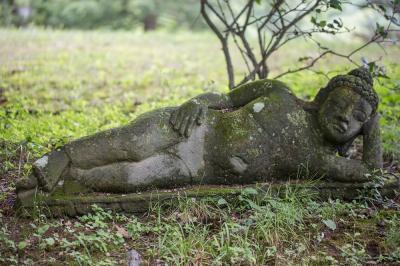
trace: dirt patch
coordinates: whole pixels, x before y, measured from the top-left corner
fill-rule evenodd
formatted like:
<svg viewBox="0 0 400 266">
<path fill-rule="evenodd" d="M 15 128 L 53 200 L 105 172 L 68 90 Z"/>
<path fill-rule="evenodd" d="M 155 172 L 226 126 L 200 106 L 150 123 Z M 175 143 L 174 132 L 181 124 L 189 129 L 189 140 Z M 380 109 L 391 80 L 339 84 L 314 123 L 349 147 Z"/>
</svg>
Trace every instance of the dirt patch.
<svg viewBox="0 0 400 266">
<path fill-rule="evenodd" d="M 375 258 L 382 254 L 380 244 L 376 240 L 372 240 L 367 243 L 366 248 L 367 253 L 373 258 Z"/>
</svg>

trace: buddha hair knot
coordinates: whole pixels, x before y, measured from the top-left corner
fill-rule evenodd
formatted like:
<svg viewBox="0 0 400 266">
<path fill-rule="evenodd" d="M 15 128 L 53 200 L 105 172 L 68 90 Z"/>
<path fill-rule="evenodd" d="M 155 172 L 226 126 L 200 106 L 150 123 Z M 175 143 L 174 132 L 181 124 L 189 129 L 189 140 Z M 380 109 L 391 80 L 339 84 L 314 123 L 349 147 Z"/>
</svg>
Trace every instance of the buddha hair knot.
<svg viewBox="0 0 400 266">
<path fill-rule="evenodd" d="M 346 87 L 350 88 L 354 91 L 360 95 L 371 105 L 373 109 L 373 113 L 375 113 L 377 109 L 379 101 L 379 97 L 373 88 L 373 79 L 371 75 L 367 69 L 361 67 L 351 71 L 346 75 L 338 75 L 334 77 L 329 81 L 328 85 L 320 90 L 315 98 L 314 102 L 320 105 L 323 103 L 328 96 L 330 92 L 339 87 Z"/>
</svg>

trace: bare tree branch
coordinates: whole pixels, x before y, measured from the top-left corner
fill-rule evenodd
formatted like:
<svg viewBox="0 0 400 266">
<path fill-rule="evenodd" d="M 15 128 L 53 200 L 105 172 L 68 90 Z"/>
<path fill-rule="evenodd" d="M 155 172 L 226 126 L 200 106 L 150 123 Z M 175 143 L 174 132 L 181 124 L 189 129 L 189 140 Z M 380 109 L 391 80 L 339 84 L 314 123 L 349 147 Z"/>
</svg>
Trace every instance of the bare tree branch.
<svg viewBox="0 0 400 266">
<path fill-rule="evenodd" d="M 224 54 L 227 67 L 228 81 L 228 85 L 230 89 L 234 88 L 235 84 L 234 77 L 234 70 L 231 57 L 228 46 L 227 37 L 226 35 L 225 38 L 216 26 L 211 20 L 208 15 L 205 9 L 206 4 L 209 7 L 207 0 L 201 0 L 201 13 L 209 27 L 210 27 L 217 36 L 221 43 L 223 52 Z"/>
<path fill-rule="evenodd" d="M 250 80 L 253 75 L 258 72 L 260 68 L 271 55 L 274 52 L 281 41 L 284 35 L 287 31 L 290 28 L 303 18 L 310 13 L 318 6 L 321 1 L 322 0 L 317 0 L 313 6 L 308 10 L 304 12 L 300 15 L 295 18 L 280 31 L 277 35 L 274 41 L 270 42 L 271 46 L 268 45 L 267 49 L 263 51 L 262 59 L 261 60 L 254 69 L 253 71 L 243 78 L 241 82 L 240 82 L 235 86 L 239 86 L 245 83 Z M 271 40 L 272 41 L 272 37 Z"/>
<path fill-rule="evenodd" d="M 267 6 L 265 1 L 247 0 L 239 10 L 237 5 L 233 6 L 233 0 L 201 0 L 201 12 L 206 22 L 220 40 L 226 61 L 229 83 L 231 89 L 257 77 L 261 79 L 268 77 L 269 71 L 268 64 L 272 55 L 288 43 L 299 38 L 313 41 L 319 51 L 319 55 L 310 60 L 306 65 L 295 69 L 290 69 L 276 76 L 275 78 L 300 71 L 309 69 L 314 66 L 316 62 L 328 55 L 332 55 L 346 59 L 353 64 L 358 65 L 353 56 L 361 51 L 370 44 L 375 43 L 384 49 L 383 44 L 389 42 L 388 37 L 390 33 L 398 31 L 398 29 L 394 29 L 389 25 L 394 25 L 400 21 L 395 15 L 399 13 L 400 7 L 391 9 L 392 15 L 379 5 L 369 3 L 372 0 L 366 0 L 368 4 L 360 8 L 373 8 L 389 21 L 386 30 L 377 23 L 377 30 L 371 39 L 349 53 L 342 53 L 324 46 L 313 38 L 313 34 L 340 34 L 354 30 L 344 26 L 340 18 L 335 18 L 328 22 L 318 14 L 335 9 L 341 10 L 341 5 L 348 4 L 355 5 L 347 1 L 341 1 L 335 2 L 323 0 L 312 0 L 308 1 L 300 0 L 289 1 L 279 0 L 273 0 L 269 9 L 265 10 Z M 241 57 L 247 68 L 248 72 L 239 83 L 235 85 L 234 70 L 229 48 L 232 43 L 229 38 L 233 39 L 234 46 L 240 53 Z M 301 24 L 312 12 L 316 12 L 311 18 L 312 27 L 310 28 Z M 251 38 L 253 28 L 256 30 L 256 43 L 254 47 Z M 208 15 L 207 11 L 217 21 L 216 25 Z M 384 5 L 394 5 L 393 1 Z M 214 1 L 215 8 L 210 1 Z"/>
<path fill-rule="evenodd" d="M 327 50 L 322 53 L 317 57 L 313 59 L 310 63 L 305 66 L 293 70 L 289 70 L 278 75 L 273 78 L 276 79 L 288 74 L 296 73 L 297 72 L 308 69 L 314 66 L 314 64 L 325 56 L 329 54 L 344 58 L 348 60 L 355 65 L 359 67 L 360 65 L 357 64 L 351 57 L 358 52 L 373 43 L 378 39 L 380 38 L 380 36 L 376 34 L 370 39 L 370 40 L 363 44 L 346 55 L 347 54 L 342 54 L 334 51 L 332 50 Z"/>
</svg>

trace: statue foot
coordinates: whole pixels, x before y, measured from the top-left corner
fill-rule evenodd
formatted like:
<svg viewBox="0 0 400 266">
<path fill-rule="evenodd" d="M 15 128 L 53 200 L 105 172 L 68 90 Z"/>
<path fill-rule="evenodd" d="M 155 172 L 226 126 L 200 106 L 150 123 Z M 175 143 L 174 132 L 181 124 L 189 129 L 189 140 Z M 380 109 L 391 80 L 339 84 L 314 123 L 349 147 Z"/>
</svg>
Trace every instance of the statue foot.
<svg viewBox="0 0 400 266">
<path fill-rule="evenodd" d="M 70 162 L 70 160 L 64 150 L 55 150 L 45 155 L 33 163 L 33 171 L 40 189 L 46 192 L 51 192 L 54 188 L 60 179 L 62 175 L 67 168 Z"/>
<path fill-rule="evenodd" d="M 22 206 L 26 207 L 33 206 L 37 193 L 41 191 L 51 196 L 51 194 L 63 175 L 68 169 L 69 164 L 70 160 L 66 153 L 62 150 L 56 150 L 45 155 L 39 159 L 34 162 L 32 166 L 33 173 L 29 177 L 18 180 L 16 184 L 17 202 L 17 206 Z"/>
<path fill-rule="evenodd" d="M 16 192 L 18 193 L 34 189 L 37 187 L 46 192 L 51 192 L 58 182 L 69 164 L 70 160 L 64 151 L 58 150 L 59 151 L 54 151 L 44 156 L 37 160 L 33 164 L 33 173 L 27 178 L 23 178 L 18 180 L 16 184 Z"/>
</svg>

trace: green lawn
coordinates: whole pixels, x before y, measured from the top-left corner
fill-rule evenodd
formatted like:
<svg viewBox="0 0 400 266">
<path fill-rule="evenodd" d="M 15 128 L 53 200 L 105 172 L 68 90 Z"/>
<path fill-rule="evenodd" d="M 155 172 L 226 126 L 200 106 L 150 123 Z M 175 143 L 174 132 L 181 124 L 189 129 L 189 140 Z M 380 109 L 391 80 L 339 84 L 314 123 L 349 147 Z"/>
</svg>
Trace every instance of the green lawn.
<svg viewBox="0 0 400 266">
<path fill-rule="evenodd" d="M 243 191 L 241 196 L 233 199 L 213 198 L 202 200 L 183 198 L 176 205 L 168 207 L 155 205 L 148 213 L 138 217 L 110 213 L 95 207 L 94 214 L 75 219 L 49 219 L 39 214 L 32 219 L 24 219 L 16 216 L 12 208 L 16 178 L 29 175 L 31 162 L 42 154 L 75 138 L 127 123 L 143 112 L 159 107 L 177 105 L 198 94 L 207 91 L 227 92 L 224 60 L 216 38 L 207 34 L 155 32 L 147 35 L 125 32 L 100 32 L 0 29 L 0 153 L 0 264 L 23 265 L 69 264 L 86 265 L 112 265 L 125 263 L 127 249 L 136 249 L 148 263 L 188 264 L 238 264 L 249 265 L 272 264 L 338 264 L 361 265 L 369 261 L 383 263 L 400 262 L 400 201 L 380 201 L 375 194 L 351 203 L 339 201 L 319 202 L 306 191 L 293 191 L 279 199 L 267 195 L 255 198 L 256 191 Z M 381 98 L 380 113 L 386 164 L 386 170 L 399 174 L 398 161 L 400 157 L 400 67 L 397 63 L 400 59 L 400 50 L 396 47 L 388 49 L 383 61 L 391 79 L 375 80 L 375 87 Z M 281 78 L 302 98 L 310 99 L 327 81 L 327 77 L 306 71 Z M 295 43 L 276 55 L 271 64 L 273 74 L 296 64 L 298 55 L 313 55 L 306 43 Z M 335 58 L 327 58 L 315 68 L 332 71 L 330 76 L 347 71 L 353 66 Z M 372 47 L 365 52 L 370 57 L 380 57 L 383 53 L 381 49 Z M 236 73 L 239 78 L 245 67 L 240 65 Z M 352 45 L 340 43 L 346 48 Z"/>
</svg>

